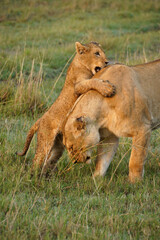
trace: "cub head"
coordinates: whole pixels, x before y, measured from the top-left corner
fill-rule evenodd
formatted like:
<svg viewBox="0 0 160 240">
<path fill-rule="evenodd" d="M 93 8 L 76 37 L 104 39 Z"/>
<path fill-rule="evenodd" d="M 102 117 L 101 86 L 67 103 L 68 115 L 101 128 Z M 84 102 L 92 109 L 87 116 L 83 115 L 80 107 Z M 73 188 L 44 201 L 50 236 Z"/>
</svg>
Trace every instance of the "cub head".
<svg viewBox="0 0 160 240">
<path fill-rule="evenodd" d="M 94 122 L 91 119 L 84 116 L 79 116 L 81 117 L 76 116 L 78 117 L 69 117 L 65 126 L 65 130 L 63 136 L 64 145 L 65 145 L 70 156 L 73 162 L 85 162 L 89 163 L 91 160 L 91 155 L 93 147 L 100 141 L 100 137 L 99 133 L 98 128 Z"/>
<path fill-rule="evenodd" d="M 105 67 L 108 63 L 108 61 L 106 57 L 104 52 L 100 46 L 100 44 L 95 42 L 90 42 L 89 44 L 85 45 L 78 42 L 76 42 L 75 45 L 76 46 L 77 58 L 82 65 L 92 72 L 93 75 L 101 69 Z"/>
</svg>

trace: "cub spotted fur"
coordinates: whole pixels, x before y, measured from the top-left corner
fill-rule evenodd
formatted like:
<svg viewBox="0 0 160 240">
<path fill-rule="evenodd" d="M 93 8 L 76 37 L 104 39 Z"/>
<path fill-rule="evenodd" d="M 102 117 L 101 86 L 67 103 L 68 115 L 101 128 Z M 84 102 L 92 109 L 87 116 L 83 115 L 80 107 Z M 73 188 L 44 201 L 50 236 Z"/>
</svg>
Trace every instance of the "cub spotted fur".
<svg viewBox="0 0 160 240">
<path fill-rule="evenodd" d="M 116 152 L 120 136 L 121 137 L 132 137 L 132 150 L 129 163 L 129 177 L 131 182 L 135 182 L 137 179 L 141 179 L 143 175 L 145 161 L 147 154 L 151 131 L 159 127 L 160 123 L 160 59 L 149 63 L 129 67 L 129 66 L 119 64 L 107 67 L 99 72 L 94 77 L 102 79 L 107 79 L 116 86 L 116 95 L 112 98 L 105 98 L 96 91 L 90 91 L 80 97 L 75 104 L 73 109 L 69 116 L 65 126 L 64 143 L 67 148 L 72 159 L 78 162 L 85 162 L 90 160 L 93 147 L 98 145 L 97 161 L 94 176 L 100 175 L 101 176 L 105 175 L 106 171 Z"/>
<path fill-rule="evenodd" d="M 97 91 L 101 94 L 106 97 L 110 97 L 115 94 L 115 90 L 114 86 L 107 81 L 98 79 L 96 78 L 92 78 L 95 73 L 102 68 L 104 68 L 108 62 L 108 61 L 103 51 L 98 43 L 92 42 L 87 45 L 83 45 L 76 41 L 76 54 L 73 60 L 68 69 L 66 78 L 64 86 L 59 96 L 47 112 L 39 119 L 36 122 L 31 128 L 28 133 L 23 151 L 17 155 L 22 156 L 26 154 L 33 136 L 37 131 L 37 143 L 36 152 L 35 156 L 33 160 L 33 168 L 38 167 L 44 164 L 45 169 L 50 163 L 54 164 L 59 159 L 63 152 L 64 148 L 62 141 L 62 130 L 63 124 L 65 117 L 68 112 L 72 107 L 74 103 L 80 94 L 84 93 L 91 89 L 93 89 Z"/>
</svg>

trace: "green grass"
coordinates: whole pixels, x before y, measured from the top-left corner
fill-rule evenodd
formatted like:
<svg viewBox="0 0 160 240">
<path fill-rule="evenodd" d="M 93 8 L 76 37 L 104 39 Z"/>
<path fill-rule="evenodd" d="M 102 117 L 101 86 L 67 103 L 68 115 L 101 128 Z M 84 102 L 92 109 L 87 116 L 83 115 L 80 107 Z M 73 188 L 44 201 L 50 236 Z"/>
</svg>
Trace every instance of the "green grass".
<svg viewBox="0 0 160 240">
<path fill-rule="evenodd" d="M 63 86 L 69 61 L 75 50 L 74 45 L 76 41 L 88 42 L 93 41 L 100 42 L 110 60 L 117 61 L 127 64 L 136 64 L 154 60 L 160 57 L 160 3 L 156 0 L 149 1 L 145 0 L 107 0 L 100 0 L 44 1 L 40 0 L 28 1 L 13 1 L 5 0 L 1 2 L 0 13 L 0 239 L 118 239 L 159 239 L 160 233 L 160 149 L 159 144 L 160 134 L 159 130 L 152 133 L 151 144 L 145 169 L 144 181 L 131 185 L 128 180 L 128 165 L 131 143 L 129 139 L 122 139 L 116 156 L 104 178 L 93 179 L 94 163 L 90 165 L 81 164 L 72 166 L 66 152 L 64 154 L 58 163 L 58 171 L 48 179 L 43 178 L 39 179 L 36 175 L 31 178 L 31 167 L 36 145 L 36 137 L 32 142 L 29 152 L 24 158 L 16 157 L 15 152 L 22 149 L 25 141 L 26 134 L 30 127 L 50 106 L 58 96 Z"/>
</svg>

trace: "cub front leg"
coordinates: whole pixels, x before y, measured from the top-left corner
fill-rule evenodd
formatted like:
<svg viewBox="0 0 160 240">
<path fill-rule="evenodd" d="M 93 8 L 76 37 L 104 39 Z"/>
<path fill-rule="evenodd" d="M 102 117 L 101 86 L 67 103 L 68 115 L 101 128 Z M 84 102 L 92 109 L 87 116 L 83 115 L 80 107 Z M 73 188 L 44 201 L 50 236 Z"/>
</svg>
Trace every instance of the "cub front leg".
<svg viewBox="0 0 160 240">
<path fill-rule="evenodd" d="M 141 179 L 143 176 L 144 172 L 144 168 L 145 160 L 147 156 L 149 143 L 151 133 L 150 129 L 146 128 L 139 130 L 137 135 L 132 138 L 132 150 L 130 159 L 129 164 L 129 178 L 132 183 L 136 182 L 137 180 L 141 180 Z"/>
<path fill-rule="evenodd" d="M 105 80 L 97 79 L 96 78 L 94 79 L 83 80 L 75 84 L 75 92 L 78 96 L 79 95 L 83 94 L 90 90 L 95 90 L 99 92 L 99 93 L 105 97 L 112 97 L 116 92 L 116 87 L 111 83 L 107 80 Z"/>
<path fill-rule="evenodd" d="M 109 136 L 111 137 L 106 138 L 103 142 L 98 145 L 98 153 L 96 163 L 96 168 L 94 173 L 94 177 L 97 176 L 104 176 L 115 154 L 117 150 L 119 142 L 119 138 L 118 138 L 114 135 Z"/>
</svg>

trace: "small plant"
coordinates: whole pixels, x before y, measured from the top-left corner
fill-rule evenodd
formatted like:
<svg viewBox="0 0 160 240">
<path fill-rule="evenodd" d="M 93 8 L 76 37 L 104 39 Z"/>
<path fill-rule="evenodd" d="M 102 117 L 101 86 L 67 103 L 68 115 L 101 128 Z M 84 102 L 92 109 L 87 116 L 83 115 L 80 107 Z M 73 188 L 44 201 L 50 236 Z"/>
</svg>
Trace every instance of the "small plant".
<svg viewBox="0 0 160 240">
<path fill-rule="evenodd" d="M 30 74 L 26 80 L 25 79 L 25 75 L 23 72 L 24 59 L 22 62 L 20 74 L 18 81 L 17 90 L 16 88 L 14 103 L 14 109 L 16 113 L 17 111 L 23 113 L 27 112 L 31 112 L 32 114 L 36 111 L 41 112 L 45 107 L 45 103 L 43 99 L 42 101 L 42 96 L 40 90 L 41 85 L 42 81 L 42 63 L 41 63 L 39 71 L 37 74 L 34 74 L 34 60 L 32 61 L 32 65 Z"/>
<path fill-rule="evenodd" d="M 4 82 L 3 84 L 3 81 L 0 85 L 0 102 L 1 106 L 2 104 L 4 105 L 13 97 L 14 93 L 13 88 L 13 84 L 10 82 Z"/>
<path fill-rule="evenodd" d="M 35 112 L 38 113 L 44 112 L 46 108 L 46 100 L 43 96 L 41 92 L 42 80 L 43 71 L 42 69 L 43 65 L 41 62 L 39 70 L 36 74 L 34 71 L 34 59 L 32 60 L 32 64 L 30 74 L 28 75 L 23 71 L 24 63 L 24 58 L 21 64 L 21 65 L 20 73 L 16 72 L 16 76 L 18 76 L 17 83 L 14 79 L 10 79 L 10 78 L 6 81 L 1 83 L 0 92 L 0 106 L 1 112 L 2 112 L 8 115 L 8 114 L 17 115 L 25 113 L 28 115 L 33 115 Z"/>
</svg>

